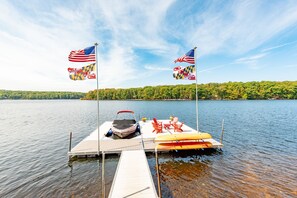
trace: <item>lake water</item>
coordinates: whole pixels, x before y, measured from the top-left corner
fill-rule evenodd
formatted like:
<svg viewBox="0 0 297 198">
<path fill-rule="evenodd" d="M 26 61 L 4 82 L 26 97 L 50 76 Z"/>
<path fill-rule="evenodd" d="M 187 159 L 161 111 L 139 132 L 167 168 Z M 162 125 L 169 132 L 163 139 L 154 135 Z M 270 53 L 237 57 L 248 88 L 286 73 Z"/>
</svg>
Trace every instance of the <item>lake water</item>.
<svg viewBox="0 0 297 198">
<path fill-rule="evenodd" d="M 190 151 L 165 153 L 160 155 L 161 188 L 163 197 L 297 197 L 297 101 L 199 101 L 199 128 L 203 131 L 210 132 L 216 140 L 220 137 L 222 119 L 225 120 L 224 148 L 220 151 L 212 152 Z M 79 142 L 96 128 L 96 101 L 63 100 L 53 101 L 40 101 L 0 101 L 0 197 L 101 197 L 101 159 L 81 159 L 74 161 L 68 167 L 68 153 L 69 131 L 73 131 L 73 146 Z M 135 110 L 137 119 L 143 116 L 150 118 L 168 119 L 170 115 L 176 115 L 189 126 L 195 129 L 195 101 L 100 101 L 100 123 L 109 120 L 114 120 L 117 110 L 128 109 Z M 105 167 L 106 191 L 109 192 L 119 158 L 115 155 L 107 157 Z M 155 160 L 154 155 L 148 154 L 148 160 L 153 177 L 156 183 Z"/>
</svg>

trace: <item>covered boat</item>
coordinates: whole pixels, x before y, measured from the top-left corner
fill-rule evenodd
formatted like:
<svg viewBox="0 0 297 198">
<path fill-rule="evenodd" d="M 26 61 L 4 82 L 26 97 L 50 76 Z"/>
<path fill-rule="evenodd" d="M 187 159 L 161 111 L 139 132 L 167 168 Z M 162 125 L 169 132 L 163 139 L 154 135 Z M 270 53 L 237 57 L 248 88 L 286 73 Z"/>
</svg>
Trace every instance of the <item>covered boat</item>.
<svg viewBox="0 0 297 198">
<path fill-rule="evenodd" d="M 135 116 L 133 111 L 129 110 L 123 110 L 118 112 L 117 111 L 117 115 L 115 120 L 113 121 L 111 131 L 112 129 L 113 134 L 114 134 L 120 137 L 120 138 L 124 138 L 131 134 L 136 132 L 138 124 L 137 124 Z M 117 119 L 119 114 L 123 114 L 121 113 L 126 113 L 133 114 L 133 118 L 135 119 Z"/>
</svg>

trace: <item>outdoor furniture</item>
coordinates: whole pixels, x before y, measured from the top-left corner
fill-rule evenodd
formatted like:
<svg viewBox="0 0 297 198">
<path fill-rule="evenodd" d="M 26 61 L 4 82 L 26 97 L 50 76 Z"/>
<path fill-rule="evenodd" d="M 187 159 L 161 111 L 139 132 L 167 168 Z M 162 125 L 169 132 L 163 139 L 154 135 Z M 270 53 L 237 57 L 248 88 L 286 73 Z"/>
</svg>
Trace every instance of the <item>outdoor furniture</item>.
<svg viewBox="0 0 297 198">
<path fill-rule="evenodd" d="M 153 117 L 153 122 L 152 123 L 154 130 L 151 132 L 162 133 L 162 128 L 163 130 L 162 124 L 163 123 L 156 120 L 158 119 L 154 118 Z"/>
<path fill-rule="evenodd" d="M 168 124 L 163 124 L 164 128 L 165 129 L 169 130 L 172 124 L 171 123 L 170 121 Z"/>
<path fill-rule="evenodd" d="M 172 122 L 171 125 L 173 126 L 174 130 L 174 132 L 183 132 L 183 131 L 182 127 L 184 123 L 183 122 L 179 124 L 178 123 L 178 117 L 174 117 Z"/>
</svg>

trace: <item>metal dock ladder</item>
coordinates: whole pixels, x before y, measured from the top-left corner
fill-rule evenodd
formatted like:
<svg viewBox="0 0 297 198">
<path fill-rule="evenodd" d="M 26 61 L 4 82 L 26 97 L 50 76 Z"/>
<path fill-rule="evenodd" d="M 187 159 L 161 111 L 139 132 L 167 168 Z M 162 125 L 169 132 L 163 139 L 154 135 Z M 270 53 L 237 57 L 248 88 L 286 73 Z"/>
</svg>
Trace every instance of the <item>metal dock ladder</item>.
<svg viewBox="0 0 297 198">
<path fill-rule="evenodd" d="M 109 195 L 109 198 L 119 198 L 123 197 L 128 198 L 137 198 L 135 197 L 144 198 L 151 198 L 158 197 L 156 191 L 151 174 L 147 160 L 144 150 L 131 150 L 129 151 L 122 151 L 115 175 Z"/>
</svg>

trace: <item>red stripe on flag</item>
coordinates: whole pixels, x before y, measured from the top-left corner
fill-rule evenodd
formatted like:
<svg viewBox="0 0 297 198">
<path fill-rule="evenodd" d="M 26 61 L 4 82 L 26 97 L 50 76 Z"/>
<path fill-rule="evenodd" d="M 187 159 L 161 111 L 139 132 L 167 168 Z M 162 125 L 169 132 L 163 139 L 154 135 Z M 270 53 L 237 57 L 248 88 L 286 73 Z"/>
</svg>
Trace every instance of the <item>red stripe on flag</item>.
<svg viewBox="0 0 297 198">
<path fill-rule="evenodd" d="M 175 63 L 178 62 L 186 62 L 191 64 L 195 64 L 195 59 L 192 57 L 190 57 L 185 55 L 179 58 L 174 61 Z"/>
<path fill-rule="evenodd" d="M 71 51 L 68 58 L 70 60 L 68 61 L 75 62 L 89 62 L 96 61 L 96 55 L 94 54 L 85 55 L 84 50 L 79 50 L 75 51 Z"/>
</svg>

